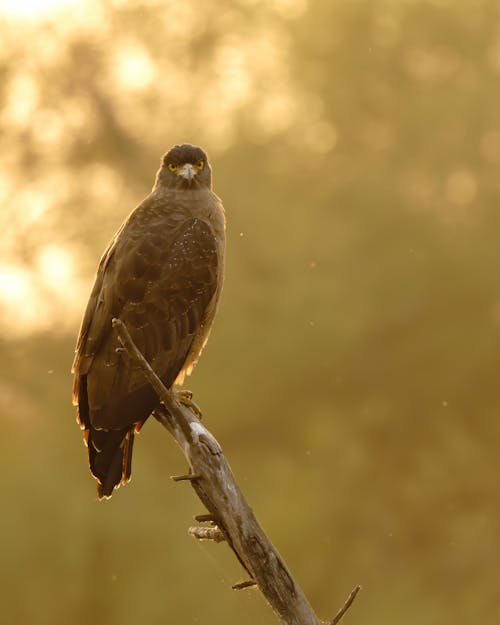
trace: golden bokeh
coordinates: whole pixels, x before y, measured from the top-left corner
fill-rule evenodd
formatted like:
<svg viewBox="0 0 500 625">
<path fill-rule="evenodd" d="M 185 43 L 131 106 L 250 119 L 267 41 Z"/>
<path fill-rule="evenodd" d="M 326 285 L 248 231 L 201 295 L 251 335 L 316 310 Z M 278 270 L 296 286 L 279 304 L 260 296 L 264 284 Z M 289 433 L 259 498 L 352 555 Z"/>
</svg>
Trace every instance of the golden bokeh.
<svg viewBox="0 0 500 625">
<path fill-rule="evenodd" d="M 229 591 L 243 573 L 223 546 L 198 545 L 184 535 L 193 515 L 203 512 L 189 491 L 170 484 L 167 475 L 184 472 L 183 461 L 166 435 L 148 422 L 136 444 L 133 482 L 105 504 L 97 504 L 71 402 L 71 364 L 74 342 L 101 252 L 126 215 L 149 193 L 162 154 L 174 143 L 193 142 L 206 148 L 213 166 L 215 191 L 224 199 L 228 222 L 227 277 L 215 331 L 188 386 L 194 390 L 207 424 L 219 438 L 244 492 L 322 619 L 330 619 L 355 583 L 365 587 L 345 622 L 397 624 L 499 622 L 500 606 L 496 579 L 500 508 L 498 494 L 500 292 L 495 272 L 499 262 L 500 70 L 500 6 L 492 0 L 471 3 L 449 0 L 218 0 L 167 2 L 156 0 L 0 0 L 0 296 L 2 464 L 2 612 L 6 623 L 124 625 L 140 622 L 272 624 L 275 618 L 255 594 Z"/>
</svg>

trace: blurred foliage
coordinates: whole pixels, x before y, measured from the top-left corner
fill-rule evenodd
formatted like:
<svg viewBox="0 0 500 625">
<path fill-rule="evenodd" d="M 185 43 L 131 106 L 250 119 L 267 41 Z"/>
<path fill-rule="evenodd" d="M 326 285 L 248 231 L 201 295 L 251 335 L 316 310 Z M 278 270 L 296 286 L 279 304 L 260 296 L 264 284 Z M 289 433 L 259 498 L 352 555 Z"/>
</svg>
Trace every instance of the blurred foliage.
<svg viewBox="0 0 500 625">
<path fill-rule="evenodd" d="M 227 276 L 221 309 L 210 344 L 189 383 L 254 509 L 322 618 L 331 617 L 357 582 L 365 588 L 346 620 L 369 624 L 500 623 L 497 574 L 500 501 L 498 485 L 500 293 L 495 271 L 499 264 L 500 68 L 500 7 L 496 1 L 410 0 L 185 0 L 178 2 L 106 0 L 52 2 L 42 11 L 21 15 L 22 2 L 1 4 L 0 95 L 0 210 L 1 456 L 2 613 L 6 622 L 31 624 L 274 623 L 274 617 L 255 592 L 233 593 L 229 586 L 244 575 L 225 546 L 197 544 L 185 534 L 192 515 L 202 512 L 189 487 L 171 484 L 167 475 L 183 471 L 184 459 L 154 422 L 147 424 L 136 445 L 133 483 L 99 505 L 70 403 L 72 346 L 101 250 L 124 217 L 148 192 L 162 153 L 175 143 L 189 141 L 205 146 L 212 158 L 216 191 L 224 200 L 228 218 Z"/>
</svg>

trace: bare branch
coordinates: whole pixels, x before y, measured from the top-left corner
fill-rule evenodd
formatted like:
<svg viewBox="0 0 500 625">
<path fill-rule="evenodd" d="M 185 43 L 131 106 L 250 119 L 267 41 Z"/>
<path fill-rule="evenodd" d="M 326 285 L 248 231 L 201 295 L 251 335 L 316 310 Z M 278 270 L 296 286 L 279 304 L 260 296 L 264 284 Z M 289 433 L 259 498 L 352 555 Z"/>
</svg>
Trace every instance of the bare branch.
<svg viewBox="0 0 500 625">
<path fill-rule="evenodd" d="M 351 592 L 344 605 L 335 616 L 329 625 L 337 625 L 350 607 L 355 599 L 358 593 L 361 589 L 361 585 L 357 585 Z"/>
<path fill-rule="evenodd" d="M 113 325 L 122 344 L 135 364 L 140 368 L 163 404 L 153 412 L 158 421 L 169 431 L 183 451 L 189 465 L 189 474 L 172 477 L 177 481 L 188 480 L 209 513 L 203 519 L 213 522 L 217 527 L 206 527 L 190 528 L 189 533 L 199 539 L 221 540 L 225 539 L 250 577 L 248 581 L 236 584 L 232 588 L 240 589 L 256 585 L 260 590 L 284 625 L 319 625 L 319 621 L 301 589 L 295 581 L 285 563 L 262 529 L 236 482 L 228 463 L 218 442 L 188 407 L 184 396 L 166 388 L 134 344 L 124 324 L 118 319 L 113 319 Z M 358 591 L 358 587 L 335 618 L 332 625 L 337 623 L 349 607 Z"/>
<path fill-rule="evenodd" d="M 201 478 L 201 476 L 197 474 L 185 474 L 183 475 L 171 476 L 172 480 L 177 482 L 184 481 L 195 481 Z"/>
<path fill-rule="evenodd" d="M 242 590 L 244 589 L 256 587 L 256 582 L 253 580 L 248 580 L 241 582 L 237 583 L 232 586 L 232 589 L 237 590 Z"/>
<path fill-rule="evenodd" d="M 216 523 L 216 520 L 213 514 L 201 514 L 195 516 L 194 519 L 199 522 L 209 522 Z"/>
<path fill-rule="evenodd" d="M 194 537 L 199 540 L 211 540 L 215 542 L 222 542 L 226 540 L 224 535 L 222 531 L 217 527 L 203 527 L 196 526 L 188 528 L 188 534 Z"/>
</svg>

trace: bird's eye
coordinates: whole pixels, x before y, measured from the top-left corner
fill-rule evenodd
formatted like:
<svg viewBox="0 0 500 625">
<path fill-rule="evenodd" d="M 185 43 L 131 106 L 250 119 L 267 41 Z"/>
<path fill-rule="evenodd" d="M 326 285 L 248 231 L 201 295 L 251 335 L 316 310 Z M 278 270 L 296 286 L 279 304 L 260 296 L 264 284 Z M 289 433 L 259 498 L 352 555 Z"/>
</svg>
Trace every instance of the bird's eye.
<svg viewBox="0 0 500 625">
<path fill-rule="evenodd" d="M 171 172 L 175 172 L 177 169 L 177 165 L 176 165 L 172 163 L 168 163 L 168 168 Z"/>
<path fill-rule="evenodd" d="M 202 170 L 204 167 L 204 162 L 203 160 L 199 160 L 196 164 L 196 167 L 198 170 Z"/>
</svg>

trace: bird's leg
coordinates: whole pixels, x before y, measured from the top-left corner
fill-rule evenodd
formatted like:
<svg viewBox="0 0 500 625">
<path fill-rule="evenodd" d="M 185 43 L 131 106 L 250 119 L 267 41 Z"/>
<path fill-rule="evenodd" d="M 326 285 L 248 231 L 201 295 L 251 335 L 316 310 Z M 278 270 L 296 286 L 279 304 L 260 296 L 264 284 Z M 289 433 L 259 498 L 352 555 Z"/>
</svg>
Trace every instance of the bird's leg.
<svg viewBox="0 0 500 625">
<path fill-rule="evenodd" d="M 201 410 L 197 404 L 192 400 L 193 394 L 192 392 L 186 389 L 177 389 L 173 388 L 171 390 L 174 395 L 175 399 L 181 404 L 187 407 L 190 411 L 194 413 L 196 417 L 201 420 L 202 418 L 202 414 Z"/>
</svg>

